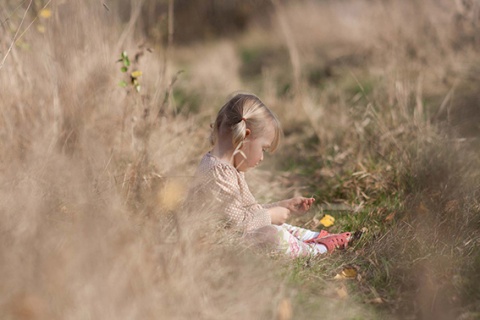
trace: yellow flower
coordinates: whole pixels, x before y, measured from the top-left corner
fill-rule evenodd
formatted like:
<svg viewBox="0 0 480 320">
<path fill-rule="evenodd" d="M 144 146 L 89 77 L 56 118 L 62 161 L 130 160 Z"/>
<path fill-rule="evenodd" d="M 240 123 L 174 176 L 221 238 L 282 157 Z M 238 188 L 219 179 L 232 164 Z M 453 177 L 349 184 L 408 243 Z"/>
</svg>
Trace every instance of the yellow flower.
<svg viewBox="0 0 480 320">
<path fill-rule="evenodd" d="M 51 17 L 52 13 L 50 9 L 42 9 L 41 11 L 40 9 L 39 15 L 41 18 L 45 18 L 46 19 Z"/>
</svg>

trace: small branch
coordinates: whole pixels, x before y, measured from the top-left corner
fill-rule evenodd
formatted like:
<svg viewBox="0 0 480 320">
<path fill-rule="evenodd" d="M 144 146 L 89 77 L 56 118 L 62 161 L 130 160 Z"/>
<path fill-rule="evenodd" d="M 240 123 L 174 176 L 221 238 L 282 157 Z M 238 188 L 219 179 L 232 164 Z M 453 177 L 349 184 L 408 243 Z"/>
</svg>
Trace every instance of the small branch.
<svg viewBox="0 0 480 320">
<path fill-rule="evenodd" d="M 9 47 L 5 55 L 0 64 L 0 70 L 2 69 L 7 58 L 17 40 L 17 36 L 28 12 L 33 2 L 33 0 L 30 0 L 30 1 L 26 10 L 25 11 L 19 26 Z M 24 33 L 21 34 L 21 35 L 22 36 Z M 28 26 L 27 29 L 28 31 Z"/>
<path fill-rule="evenodd" d="M 0 21 L 0 25 L 4 26 L 6 23 L 10 18 L 27 0 L 25 0 L 21 2 L 12 12 L 7 18 L 2 21 Z"/>
<path fill-rule="evenodd" d="M 27 32 L 34 22 L 38 19 L 38 15 L 34 17 L 34 18 L 31 22 L 18 38 L 16 41 L 18 41 L 21 37 L 22 39 L 23 35 Z M 41 10 L 43 10 L 50 4 L 51 0 L 49 0 L 42 8 Z"/>
<path fill-rule="evenodd" d="M 166 91 L 165 92 L 164 99 L 161 106 L 160 107 L 158 112 L 157 115 L 158 118 L 161 117 L 163 111 L 168 103 L 171 93 L 173 86 L 177 80 L 179 75 L 183 72 L 185 71 L 181 70 L 180 70 L 173 76 L 169 85 L 168 86 Z"/>
</svg>

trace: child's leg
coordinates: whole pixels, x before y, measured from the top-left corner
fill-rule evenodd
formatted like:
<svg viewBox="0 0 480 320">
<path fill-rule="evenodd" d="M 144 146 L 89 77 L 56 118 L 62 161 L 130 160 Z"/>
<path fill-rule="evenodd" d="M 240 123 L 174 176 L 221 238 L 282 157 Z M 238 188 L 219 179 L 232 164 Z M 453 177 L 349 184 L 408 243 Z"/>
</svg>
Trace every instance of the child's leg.
<svg viewBox="0 0 480 320">
<path fill-rule="evenodd" d="M 316 238 L 319 234 L 319 232 L 315 232 L 310 230 L 299 227 L 293 226 L 285 223 L 280 226 L 287 230 L 294 236 L 298 239 L 302 241 L 304 241 Z"/>
<path fill-rule="evenodd" d="M 282 225 L 283 226 L 273 226 L 277 231 L 277 250 L 284 253 L 289 256 L 293 258 L 302 257 L 300 256 L 316 255 L 325 253 L 328 251 L 324 245 L 312 243 L 313 244 L 308 244 L 294 235 L 286 228 Z"/>
</svg>

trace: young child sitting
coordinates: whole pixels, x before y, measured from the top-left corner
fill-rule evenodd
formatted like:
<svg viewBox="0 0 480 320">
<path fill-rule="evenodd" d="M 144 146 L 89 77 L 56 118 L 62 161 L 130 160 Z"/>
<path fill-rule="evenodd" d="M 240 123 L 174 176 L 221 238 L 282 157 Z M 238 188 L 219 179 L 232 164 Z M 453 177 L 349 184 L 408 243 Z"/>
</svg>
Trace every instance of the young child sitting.
<svg viewBox="0 0 480 320">
<path fill-rule="evenodd" d="M 258 243 L 270 243 L 275 251 L 283 253 L 294 258 L 302 256 L 323 254 L 346 246 L 351 238 L 351 233 L 331 234 L 324 230 L 316 232 L 290 225 L 285 223 L 291 214 L 301 214 L 309 210 L 315 198 L 297 197 L 273 203 L 261 205 L 255 199 L 249 189 L 244 176 L 244 172 L 255 167 L 263 160 L 265 151 L 273 152 L 277 148 L 282 132 L 280 124 L 274 113 L 261 102 L 259 98 L 251 94 L 236 94 L 220 109 L 212 129 L 211 138 L 212 150 L 203 156 L 196 173 L 196 183 L 193 191 L 197 199 L 204 201 L 212 201 L 218 205 L 228 228 L 240 232 L 246 238 L 252 239 Z"/>
</svg>

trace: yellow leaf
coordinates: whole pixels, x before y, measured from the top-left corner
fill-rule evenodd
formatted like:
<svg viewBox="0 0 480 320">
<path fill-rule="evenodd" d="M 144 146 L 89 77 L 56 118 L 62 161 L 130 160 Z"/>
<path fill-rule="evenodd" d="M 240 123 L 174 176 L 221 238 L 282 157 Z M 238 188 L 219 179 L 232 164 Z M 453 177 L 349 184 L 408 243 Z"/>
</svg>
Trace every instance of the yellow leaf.
<svg viewBox="0 0 480 320">
<path fill-rule="evenodd" d="M 345 278 L 349 279 L 356 278 L 357 274 L 357 270 L 356 269 L 352 267 L 347 267 L 349 268 L 344 268 L 343 272 L 342 270 L 342 275 L 346 277 Z"/>
<path fill-rule="evenodd" d="M 334 277 L 335 280 L 343 280 L 344 279 L 342 275 L 340 274 L 336 274 Z"/>
<path fill-rule="evenodd" d="M 133 71 L 131 74 L 131 75 L 133 78 L 137 78 L 141 76 L 142 76 L 143 73 L 142 72 L 137 70 L 138 71 Z"/>
<path fill-rule="evenodd" d="M 327 214 L 320 220 L 320 224 L 321 224 L 326 227 L 332 226 L 334 224 L 335 218 Z"/>
<path fill-rule="evenodd" d="M 334 278 L 335 280 L 354 279 L 357 277 L 357 270 L 353 267 L 347 267 L 343 269 L 341 273 L 337 274 Z"/>
<path fill-rule="evenodd" d="M 45 18 L 50 18 L 52 14 L 51 10 L 49 9 L 42 9 L 41 11 L 40 9 L 39 15 L 40 17 Z"/>
</svg>

